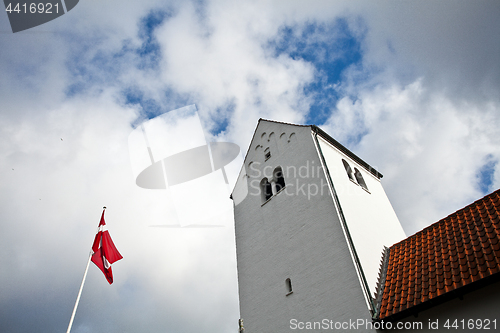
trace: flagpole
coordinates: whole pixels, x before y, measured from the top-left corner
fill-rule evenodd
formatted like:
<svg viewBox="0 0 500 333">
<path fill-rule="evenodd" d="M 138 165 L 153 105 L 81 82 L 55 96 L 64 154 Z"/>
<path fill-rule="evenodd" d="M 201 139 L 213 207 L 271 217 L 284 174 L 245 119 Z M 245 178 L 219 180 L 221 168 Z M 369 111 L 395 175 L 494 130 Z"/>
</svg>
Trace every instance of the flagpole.
<svg viewBox="0 0 500 333">
<path fill-rule="evenodd" d="M 71 318 L 69 324 L 67 331 L 67 333 L 70 333 L 72 325 L 76 312 L 79 302 L 83 288 L 86 278 L 89 267 L 91 261 L 91 257 L 92 255 L 90 253 L 87 264 L 83 278 L 79 291 L 75 304 Z"/>
<path fill-rule="evenodd" d="M 72 326 L 81 295 L 86 278 L 90 264 L 93 252 L 91 248 L 85 271 L 80 288 L 78 294 L 75 304 L 70 321 L 68 327 L 67 332 L 65 333 L 70 333 Z M 103 207 L 104 211 L 107 207 Z M 99 230 L 99 227 L 96 229 Z"/>
</svg>

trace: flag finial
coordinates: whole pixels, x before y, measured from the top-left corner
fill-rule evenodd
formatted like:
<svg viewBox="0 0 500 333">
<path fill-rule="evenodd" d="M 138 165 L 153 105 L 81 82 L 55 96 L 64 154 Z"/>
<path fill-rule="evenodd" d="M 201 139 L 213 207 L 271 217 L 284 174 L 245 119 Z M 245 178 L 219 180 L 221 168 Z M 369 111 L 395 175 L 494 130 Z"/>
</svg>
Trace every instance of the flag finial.
<svg viewBox="0 0 500 333">
<path fill-rule="evenodd" d="M 106 207 L 106 206 L 104 206 L 103 208 L 105 211 Z"/>
</svg>

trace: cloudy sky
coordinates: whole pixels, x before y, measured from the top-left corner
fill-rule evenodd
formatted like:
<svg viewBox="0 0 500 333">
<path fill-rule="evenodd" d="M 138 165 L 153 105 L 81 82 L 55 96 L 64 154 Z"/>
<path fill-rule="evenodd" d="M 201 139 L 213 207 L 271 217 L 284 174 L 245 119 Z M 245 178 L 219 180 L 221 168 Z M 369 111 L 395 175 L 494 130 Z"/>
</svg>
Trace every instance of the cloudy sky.
<svg viewBox="0 0 500 333">
<path fill-rule="evenodd" d="M 408 236 L 500 187 L 500 3 L 496 1 L 355 1 L 156 1 L 82 1 L 67 14 L 39 27 L 13 34 L 5 12 L 0 13 L 0 275 L 0 332 L 66 332 L 102 207 L 107 205 L 106 220 L 112 238 L 125 259 L 113 264 L 115 282 L 110 286 L 97 268 L 91 265 L 72 332 L 236 332 L 239 317 L 233 223 L 229 215 L 220 216 L 218 228 L 173 228 L 151 226 L 175 224 L 168 191 L 137 188 L 128 138 L 140 123 L 173 109 L 195 104 L 206 139 L 237 143 L 244 155 L 259 118 L 319 126 L 385 175 L 382 183 Z"/>
</svg>

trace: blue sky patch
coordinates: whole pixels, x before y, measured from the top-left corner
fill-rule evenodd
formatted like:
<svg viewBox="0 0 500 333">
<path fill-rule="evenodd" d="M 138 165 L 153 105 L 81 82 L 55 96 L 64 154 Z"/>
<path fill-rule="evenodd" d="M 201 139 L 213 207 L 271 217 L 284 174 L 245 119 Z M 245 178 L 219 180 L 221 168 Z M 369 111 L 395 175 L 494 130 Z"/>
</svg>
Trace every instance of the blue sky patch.
<svg viewBox="0 0 500 333">
<path fill-rule="evenodd" d="M 104 47 L 100 47 L 106 44 L 106 36 L 97 37 L 92 35 L 88 36 L 76 36 L 72 35 L 68 36 L 68 42 L 74 45 L 73 52 L 71 59 L 66 65 L 72 77 L 72 81 L 69 85 L 65 92 L 67 97 L 71 97 L 77 94 L 85 92 L 91 87 L 97 85 L 113 85 L 123 72 L 124 68 L 128 66 L 133 66 L 141 70 L 156 69 L 161 58 L 161 51 L 160 46 L 154 34 L 155 30 L 167 19 L 173 16 L 172 11 L 162 10 L 152 10 L 138 23 L 138 36 L 141 43 L 139 47 L 135 46 L 129 39 L 123 40 L 120 50 L 108 50 Z M 95 50 L 93 54 L 90 54 L 91 50 Z M 111 77 L 113 82 L 108 81 Z"/>
<path fill-rule="evenodd" d="M 178 108 L 186 105 L 193 104 L 188 97 L 178 95 L 170 91 L 165 91 L 165 99 L 158 100 L 147 97 L 143 91 L 136 87 L 130 87 L 121 92 L 124 98 L 124 103 L 130 105 L 139 105 L 141 108 L 141 118 L 151 119 L 161 114 Z"/>
<path fill-rule="evenodd" d="M 285 26 L 280 29 L 279 37 L 269 43 L 269 47 L 274 48 L 276 56 L 286 54 L 293 59 L 301 59 L 314 65 L 316 69 L 316 75 L 315 80 L 304 88 L 305 94 L 314 100 L 305 121 L 314 124 L 322 124 L 329 118 L 336 103 L 342 96 L 339 87 L 342 82 L 345 70 L 352 66 L 360 65 L 363 56 L 361 46 L 363 37 L 356 37 L 344 18 L 339 18 L 329 24 L 310 23 L 304 26 Z"/>
<path fill-rule="evenodd" d="M 141 63 L 137 66 L 141 69 L 146 68 L 156 68 L 161 57 L 160 45 L 154 34 L 155 30 L 168 18 L 172 17 L 172 13 L 164 10 L 150 11 L 139 23 L 139 37 L 142 42 L 141 47 L 136 50 L 136 53 L 141 57 Z"/>
<path fill-rule="evenodd" d="M 68 35 L 67 42 L 73 44 L 72 53 L 65 65 L 71 77 L 71 81 L 65 91 L 66 97 L 72 97 L 78 94 L 85 93 L 91 87 L 97 84 L 102 84 L 107 78 L 107 73 L 112 74 L 115 78 L 118 73 L 117 69 L 109 60 L 109 56 L 105 54 L 102 50 L 96 50 L 92 55 L 89 51 L 95 49 L 97 45 L 105 42 L 104 39 L 96 39 L 92 36 L 88 37 L 79 35 Z"/>
<path fill-rule="evenodd" d="M 229 122 L 233 115 L 236 109 L 236 105 L 234 101 L 230 101 L 225 105 L 217 109 L 216 112 L 217 116 L 215 117 L 216 121 L 215 126 L 210 129 L 210 133 L 215 136 L 216 136 L 222 132 L 226 131 L 228 126 L 229 126 Z"/>
<path fill-rule="evenodd" d="M 151 119 L 158 115 L 162 113 L 162 108 L 154 99 L 146 98 L 141 90 L 133 88 L 129 88 L 123 92 L 125 99 L 125 104 L 132 105 L 140 105 L 142 110 L 141 111 L 141 115 L 147 119 Z"/>
<path fill-rule="evenodd" d="M 171 89 L 165 89 L 163 96 L 157 100 L 150 97 L 142 90 L 138 87 L 131 86 L 121 91 L 122 98 L 121 102 L 127 105 L 136 106 L 136 105 L 140 106 L 138 118 L 133 121 L 131 125 L 135 128 L 139 124 L 146 120 L 154 118 L 164 113 L 192 104 L 196 104 L 195 98 L 188 94 L 180 94 Z"/>
<path fill-rule="evenodd" d="M 494 180 L 494 175 L 495 169 L 498 163 L 498 160 L 494 160 L 491 154 L 486 157 L 486 162 L 479 170 L 476 176 L 478 180 L 478 184 L 480 191 L 484 194 L 490 193 Z"/>
</svg>

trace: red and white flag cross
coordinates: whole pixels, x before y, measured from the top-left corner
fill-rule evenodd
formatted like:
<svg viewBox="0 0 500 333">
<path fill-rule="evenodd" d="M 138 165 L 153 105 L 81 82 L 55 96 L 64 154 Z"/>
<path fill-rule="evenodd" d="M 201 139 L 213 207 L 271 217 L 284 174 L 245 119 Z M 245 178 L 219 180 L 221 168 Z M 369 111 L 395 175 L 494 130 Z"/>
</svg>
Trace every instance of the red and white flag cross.
<svg viewBox="0 0 500 333">
<path fill-rule="evenodd" d="M 93 243 L 92 248 L 93 253 L 91 259 L 94 264 L 103 272 L 109 284 L 113 284 L 113 278 L 111 264 L 123 258 L 116 248 L 112 240 L 108 231 L 104 229 L 106 224 L 104 218 L 104 214 L 105 210 L 103 210 L 97 233 Z"/>
</svg>

